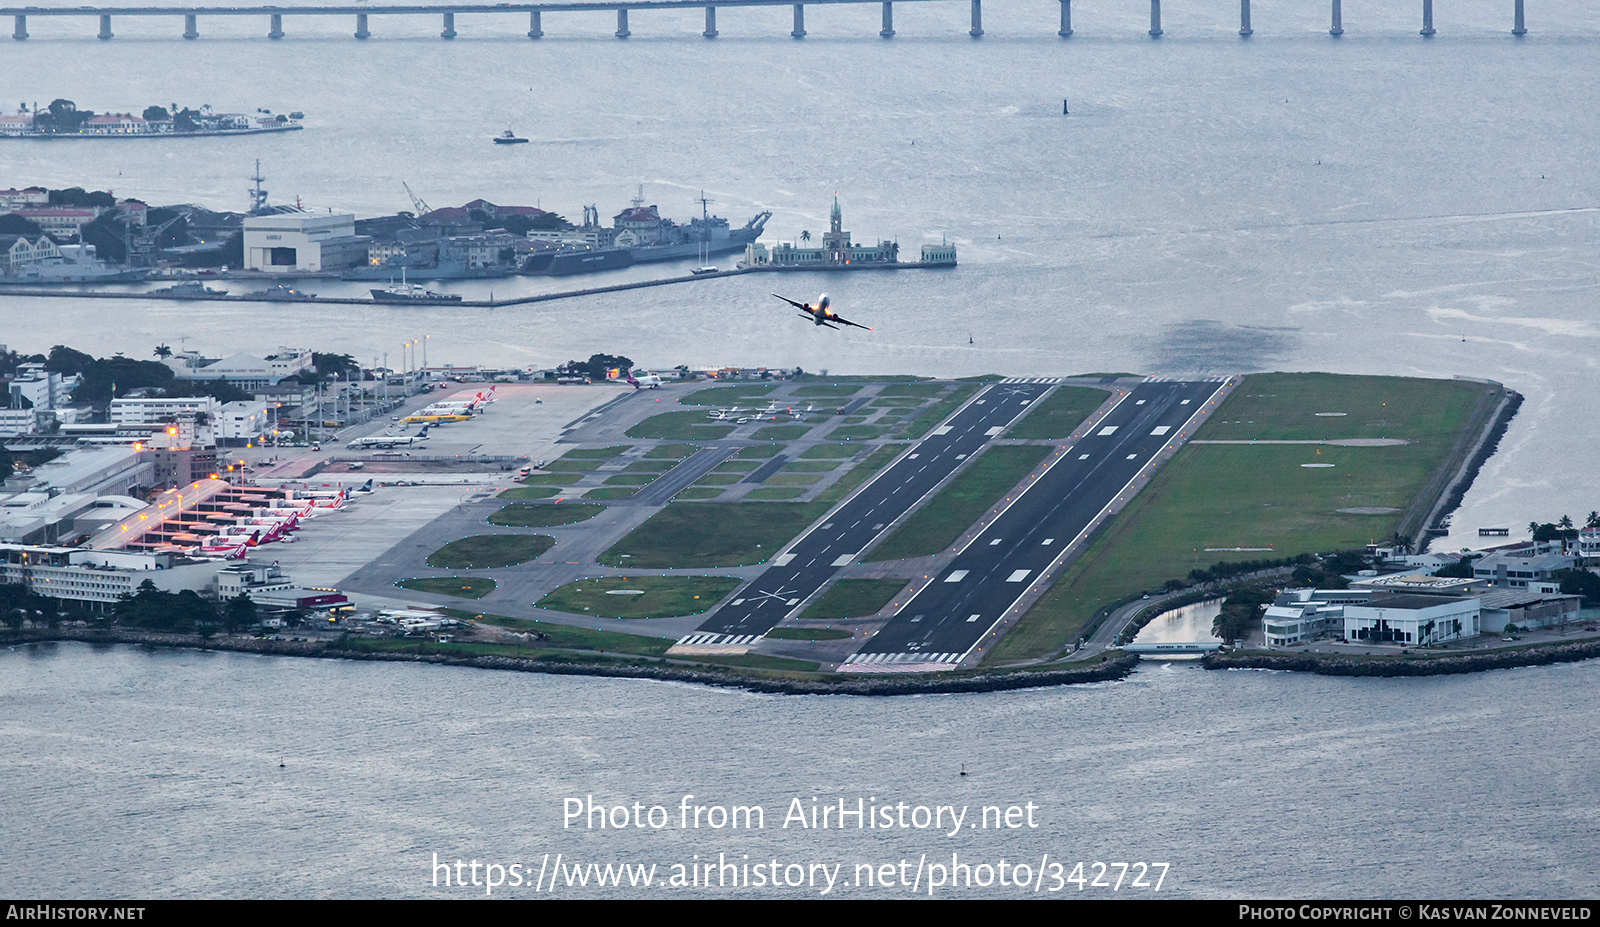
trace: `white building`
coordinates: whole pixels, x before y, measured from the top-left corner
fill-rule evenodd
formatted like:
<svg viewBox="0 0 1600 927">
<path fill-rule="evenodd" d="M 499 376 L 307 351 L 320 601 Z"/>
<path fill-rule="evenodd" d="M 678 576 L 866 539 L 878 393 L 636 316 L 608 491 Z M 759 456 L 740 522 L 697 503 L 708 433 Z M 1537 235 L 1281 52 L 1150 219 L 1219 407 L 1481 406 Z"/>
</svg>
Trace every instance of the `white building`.
<svg viewBox="0 0 1600 927">
<path fill-rule="evenodd" d="M 313 352 L 307 349 L 288 347 L 280 347 L 276 353 L 263 357 L 244 352 L 219 360 L 208 360 L 190 352 L 185 352 L 165 360 L 166 365 L 173 369 L 176 377 L 189 380 L 223 380 L 247 391 L 275 385 L 284 378 L 313 368 Z"/>
<path fill-rule="evenodd" d="M 200 397 L 128 397 L 111 400 L 110 413 L 111 422 L 119 426 L 148 425 L 172 421 L 182 414 L 203 414 L 214 419 L 220 411 L 222 405 L 215 397 L 204 396 Z"/>
<path fill-rule="evenodd" d="M 77 374 L 66 378 L 61 373 L 46 371 L 43 364 L 27 363 L 18 366 L 16 374 L 9 384 L 10 404 L 13 408 L 28 406 L 38 410 L 51 410 L 68 404 L 72 391 L 82 379 Z"/>
<path fill-rule="evenodd" d="M 313 272 L 342 269 L 367 263 L 367 250 L 372 238 L 354 234 L 354 215 L 332 214 L 287 213 L 275 215 L 247 217 L 243 222 L 243 244 L 246 269 L 272 273 Z"/>
<path fill-rule="evenodd" d="M 1422 595 L 1397 595 L 1376 599 L 1366 604 L 1349 604 L 1344 607 L 1344 638 L 1347 642 L 1391 644 L 1405 646 L 1418 646 L 1472 637 L 1479 633 L 1480 599 L 1476 597 L 1462 598 Z"/>
<path fill-rule="evenodd" d="M 265 403 L 260 401 L 237 401 L 223 404 L 218 415 L 216 433 L 220 444 L 232 446 L 244 445 L 257 439 L 268 429 L 271 420 Z"/>
<path fill-rule="evenodd" d="M 1342 631 L 1344 609 L 1347 604 L 1361 604 L 1371 600 L 1372 593 L 1365 590 L 1320 590 L 1307 588 L 1285 590 L 1279 593 L 1263 615 L 1262 624 L 1266 646 L 1291 646 Z"/>
<path fill-rule="evenodd" d="M 94 550 L 0 543 L 0 582 L 26 585 L 30 591 L 53 598 L 111 605 L 125 595 L 132 595 L 145 580 L 151 580 L 158 589 L 168 592 L 187 590 L 203 592 L 214 588 L 221 561 L 193 560 L 169 553 Z"/>
</svg>

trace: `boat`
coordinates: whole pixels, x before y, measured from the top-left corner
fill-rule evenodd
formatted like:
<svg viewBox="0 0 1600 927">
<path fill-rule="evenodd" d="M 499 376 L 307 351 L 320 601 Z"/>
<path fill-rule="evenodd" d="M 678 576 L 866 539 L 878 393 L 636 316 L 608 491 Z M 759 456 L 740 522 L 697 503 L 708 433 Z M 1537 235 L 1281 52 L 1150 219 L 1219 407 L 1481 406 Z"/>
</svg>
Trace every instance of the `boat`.
<svg viewBox="0 0 1600 927">
<path fill-rule="evenodd" d="M 58 247 L 59 255 L 20 264 L 11 273 L 0 273 L 0 284 L 21 285 L 49 285 L 138 282 L 147 278 L 152 269 L 108 265 L 98 261 L 93 245 L 67 245 Z"/>
<path fill-rule="evenodd" d="M 618 247 L 597 248 L 584 245 L 574 245 L 534 252 L 525 259 L 518 273 L 524 275 L 560 276 L 630 267 L 634 261 L 629 249 Z"/>
<path fill-rule="evenodd" d="M 706 275 L 720 272 L 720 268 L 714 265 L 702 265 L 691 270 L 692 275 Z"/>
<path fill-rule="evenodd" d="M 493 140 L 495 144 L 509 145 L 512 144 L 522 144 L 530 141 L 528 138 L 516 136 L 512 130 L 509 128 Z"/>
<path fill-rule="evenodd" d="M 741 228 L 731 229 L 728 219 L 708 214 L 709 201 L 703 196 L 698 200 L 702 205 L 702 217 L 693 218 L 686 226 L 660 217 L 656 206 L 644 206 L 642 195 L 631 200 L 632 208 L 619 215 L 615 221 L 616 226 L 643 236 L 647 242 L 629 247 L 632 260 L 637 263 L 672 260 L 740 251 L 760 237 L 772 213 L 764 210 L 750 219 Z"/>
<path fill-rule="evenodd" d="M 369 290 L 375 302 L 390 304 L 405 304 L 447 302 L 459 302 L 464 298 L 459 294 L 442 294 L 431 291 L 419 284 L 408 283 L 403 280 L 399 283 L 393 283 L 386 288 Z"/>
<path fill-rule="evenodd" d="M 247 300 L 270 301 L 304 301 L 314 299 L 315 294 L 301 292 L 283 284 L 279 284 L 269 289 L 246 294 L 243 298 Z"/>
<path fill-rule="evenodd" d="M 226 296 L 228 291 L 210 288 L 197 281 L 186 281 L 164 288 L 152 291 L 149 295 L 177 299 L 202 299 Z"/>
</svg>

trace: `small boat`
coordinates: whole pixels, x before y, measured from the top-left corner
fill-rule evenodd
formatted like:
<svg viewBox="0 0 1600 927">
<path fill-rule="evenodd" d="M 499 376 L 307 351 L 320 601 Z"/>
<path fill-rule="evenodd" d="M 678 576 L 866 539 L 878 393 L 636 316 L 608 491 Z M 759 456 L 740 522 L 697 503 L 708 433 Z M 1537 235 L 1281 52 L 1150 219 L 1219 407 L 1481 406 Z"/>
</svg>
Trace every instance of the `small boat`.
<svg viewBox="0 0 1600 927">
<path fill-rule="evenodd" d="M 527 138 L 516 136 L 512 130 L 508 128 L 499 136 L 493 139 L 495 144 L 509 145 L 512 144 L 522 144 L 531 141 Z"/>
<path fill-rule="evenodd" d="M 702 275 L 720 273 L 720 268 L 714 265 L 704 265 L 692 269 L 691 273 L 695 275 Z"/>
</svg>

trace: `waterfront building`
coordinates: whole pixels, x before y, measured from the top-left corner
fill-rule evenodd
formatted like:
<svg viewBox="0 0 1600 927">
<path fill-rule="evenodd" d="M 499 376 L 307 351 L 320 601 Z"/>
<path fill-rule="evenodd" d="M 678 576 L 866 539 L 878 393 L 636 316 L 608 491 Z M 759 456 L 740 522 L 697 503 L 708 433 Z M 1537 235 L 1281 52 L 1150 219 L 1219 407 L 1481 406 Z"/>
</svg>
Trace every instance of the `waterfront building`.
<svg viewBox="0 0 1600 927">
<path fill-rule="evenodd" d="M 1576 556 L 1540 550 L 1537 546 L 1495 551 L 1475 561 L 1473 565 L 1474 578 L 1487 580 L 1499 588 L 1527 588 L 1531 583 L 1557 581 L 1556 573 L 1576 567 L 1580 558 Z"/>
<path fill-rule="evenodd" d="M 7 273 L 15 273 L 23 265 L 61 256 L 60 250 L 50 238 L 42 235 L 31 239 L 24 235 L 0 234 L 0 271 Z"/>
<path fill-rule="evenodd" d="M 461 264 L 472 269 L 514 266 L 518 244 L 525 240 L 502 231 L 491 231 L 471 235 L 451 236 L 439 239 L 439 253 L 441 261 Z"/>
<path fill-rule="evenodd" d="M 1537 584 L 1537 589 L 1507 589 L 1491 591 L 1481 596 L 1482 608 L 1480 622 L 1481 633 L 1496 634 L 1509 630 L 1526 630 L 1544 627 L 1554 627 L 1575 620 L 1582 606 L 1582 596 L 1561 594 L 1555 584 Z"/>
<path fill-rule="evenodd" d="M 354 234 L 354 215 L 338 214 L 285 213 L 272 215 L 247 217 L 243 222 L 245 269 L 273 273 L 301 273 L 343 269 L 367 263 L 371 237 Z"/>
<path fill-rule="evenodd" d="M 1480 600 L 1477 596 L 1463 598 L 1421 595 L 1396 595 L 1376 599 L 1364 604 L 1348 604 L 1344 606 L 1344 640 L 1356 643 L 1381 643 L 1408 646 L 1418 646 L 1473 637 L 1479 633 Z"/>
<path fill-rule="evenodd" d="M 105 607 L 134 594 L 144 581 L 151 581 L 158 590 L 169 592 L 188 590 L 200 593 L 214 589 L 222 561 L 192 559 L 168 552 L 114 551 L 4 543 L 0 543 L 0 582 L 26 585 L 30 592 L 58 599 L 85 602 Z"/>
<path fill-rule="evenodd" d="M 842 228 L 842 211 L 836 197 L 831 211 L 829 231 L 822 235 L 820 247 L 811 247 L 790 242 L 781 242 L 771 248 L 754 242 L 746 246 L 743 266 L 814 266 L 821 267 L 898 263 L 898 243 L 881 241 L 874 245 L 853 244 L 850 232 Z M 940 264 L 955 262 L 954 246 L 931 246 Z M 925 246 L 924 259 L 930 253 Z M 948 261 L 946 255 L 944 247 L 948 247 Z"/>
<path fill-rule="evenodd" d="M 1285 590 L 1279 593 L 1263 615 L 1262 624 L 1265 641 L 1268 647 L 1294 645 L 1341 632 L 1345 607 L 1349 604 L 1361 604 L 1371 600 L 1372 592 L 1364 590 L 1325 590 L 1304 588 Z"/>
</svg>

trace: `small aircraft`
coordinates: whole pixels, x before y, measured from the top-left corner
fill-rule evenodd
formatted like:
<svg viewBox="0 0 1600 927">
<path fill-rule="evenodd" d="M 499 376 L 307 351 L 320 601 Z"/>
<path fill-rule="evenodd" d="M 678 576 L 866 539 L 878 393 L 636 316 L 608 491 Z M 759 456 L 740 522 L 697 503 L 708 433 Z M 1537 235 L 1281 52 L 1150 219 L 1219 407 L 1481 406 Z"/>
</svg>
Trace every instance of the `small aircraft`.
<svg viewBox="0 0 1600 927">
<path fill-rule="evenodd" d="M 820 295 L 817 306 L 806 303 L 798 302 L 773 292 L 773 296 L 793 306 L 812 319 L 813 323 L 818 326 L 824 326 L 837 329 L 839 326 L 830 323 L 837 322 L 847 326 L 858 327 L 871 331 L 871 327 L 848 321 L 830 310 L 830 298 L 825 294 Z"/>
</svg>

